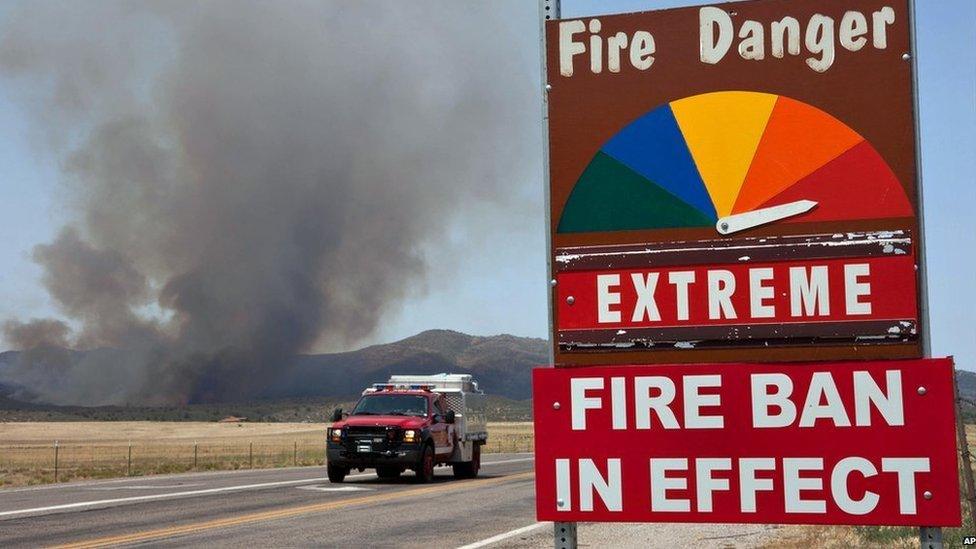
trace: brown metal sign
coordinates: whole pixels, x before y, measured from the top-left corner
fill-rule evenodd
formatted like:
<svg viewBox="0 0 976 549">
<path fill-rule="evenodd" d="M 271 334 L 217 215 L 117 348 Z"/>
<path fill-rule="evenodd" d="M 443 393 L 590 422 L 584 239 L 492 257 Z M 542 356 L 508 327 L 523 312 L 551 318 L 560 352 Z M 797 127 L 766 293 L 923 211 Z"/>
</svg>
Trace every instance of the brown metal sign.
<svg viewBox="0 0 976 549">
<path fill-rule="evenodd" d="M 547 22 L 546 27 L 549 127 L 551 266 L 553 274 L 553 335 L 556 365 L 750 360 L 819 360 L 920 357 L 922 332 L 917 267 L 920 255 L 909 8 L 908 0 L 761 0 L 708 6 Z"/>
</svg>

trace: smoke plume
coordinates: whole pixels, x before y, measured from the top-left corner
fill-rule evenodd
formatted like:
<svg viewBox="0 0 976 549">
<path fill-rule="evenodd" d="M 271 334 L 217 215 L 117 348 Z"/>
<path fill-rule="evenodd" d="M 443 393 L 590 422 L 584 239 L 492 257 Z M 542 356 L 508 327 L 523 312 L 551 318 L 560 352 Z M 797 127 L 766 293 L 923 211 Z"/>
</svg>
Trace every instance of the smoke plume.
<svg viewBox="0 0 976 549">
<path fill-rule="evenodd" d="M 44 270 L 42 282 L 65 318 L 5 322 L 6 341 L 26 351 L 0 375 L 0 380 L 27 388 L 38 400 L 65 404 L 168 403 L 249 398 L 288 367 L 290 358 L 313 347 L 346 346 L 368 337 L 391 309 L 425 286 L 427 251 L 440 243 L 450 222 L 477 210 L 498 210 L 498 223 L 522 210 L 511 202 L 520 187 L 539 185 L 532 162 L 539 116 L 534 98 L 538 84 L 534 11 L 521 3 L 257 1 L 29 2 L 10 12 L 0 33 L 1 81 L 32 115 L 34 138 L 62 169 L 62 197 L 73 219 L 52 242 L 36 246 L 32 257 Z"/>
</svg>

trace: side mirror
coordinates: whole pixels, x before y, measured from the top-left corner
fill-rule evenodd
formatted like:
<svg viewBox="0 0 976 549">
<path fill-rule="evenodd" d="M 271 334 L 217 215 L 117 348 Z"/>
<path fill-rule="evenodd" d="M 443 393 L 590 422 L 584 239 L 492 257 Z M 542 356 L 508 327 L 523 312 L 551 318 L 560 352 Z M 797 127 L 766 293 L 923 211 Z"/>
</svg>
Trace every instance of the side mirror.
<svg viewBox="0 0 976 549">
<path fill-rule="evenodd" d="M 340 408 L 336 408 L 333 412 L 331 417 L 331 421 L 334 422 L 340 421 L 342 418 L 342 409 Z"/>
<path fill-rule="evenodd" d="M 445 415 L 445 419 L 446 423 L 450 424 L 454 424 L 456 419 L 456 415 L 454 411 L 452 410 L 448 410 Z"/>
</svg>

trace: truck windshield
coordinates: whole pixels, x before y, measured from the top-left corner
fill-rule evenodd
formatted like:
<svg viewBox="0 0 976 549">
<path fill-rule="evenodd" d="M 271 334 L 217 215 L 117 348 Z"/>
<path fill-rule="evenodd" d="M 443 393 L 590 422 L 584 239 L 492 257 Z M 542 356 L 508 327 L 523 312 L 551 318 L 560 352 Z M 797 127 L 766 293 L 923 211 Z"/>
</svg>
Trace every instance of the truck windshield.
<svg viewBox="0 0 976 549">
<path fill-rule="evenodd" d="M 427 400 L 424 396 L 388 394 L 390 395 L 374 395 L 364 396 L 357 404 L 351 415 L 404 415 L 425 417 L 427 413 Z"/>
</svg>

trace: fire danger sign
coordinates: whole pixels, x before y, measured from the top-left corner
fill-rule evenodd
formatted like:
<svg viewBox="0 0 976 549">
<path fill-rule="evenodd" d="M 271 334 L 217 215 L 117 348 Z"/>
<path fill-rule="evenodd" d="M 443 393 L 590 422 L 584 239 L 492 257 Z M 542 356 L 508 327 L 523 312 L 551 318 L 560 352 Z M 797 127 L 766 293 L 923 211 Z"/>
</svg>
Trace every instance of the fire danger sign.
<svg viewBox="0 0 976 549">
<path fill-rule="evenodd" d="M 537 369 L 533 372 L 538 520 L 573 521 L 787 523 L 959 526 L 960 520 L 951 359 L 816 364 L 623 366 L 610 368 Z"/>
<path fill-rule="evenodd" d="M 549 217 L 553 367 L 533 372 L 537 517 L 549 521 L 695 522 L 958 526 L 960 522 L 952 359 L 924 359 L 927 314 L 925 310 L 909 0 L 758 0 L 660 11 L 548 21 L 545 26 L 549 162 Z"/>
<path fill-rule="evenodd" d="M 920 358 L 922 334 L 918 274 L 921 253 L 908 0 L 759 1 L 547 22 L 546 27 L 550 178 L 550 220 L 554 350 L 556 365 L 777 360 Z"/>
</svg>

